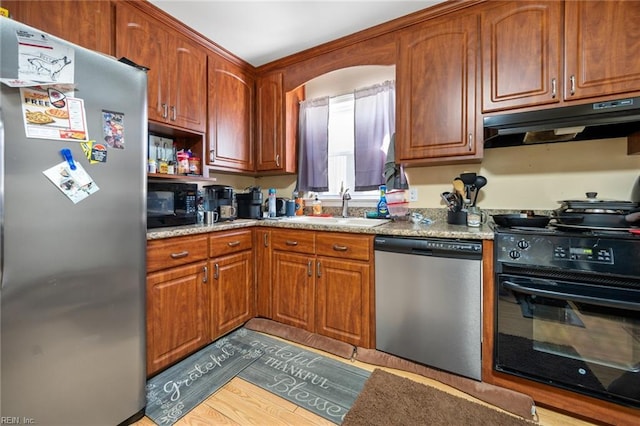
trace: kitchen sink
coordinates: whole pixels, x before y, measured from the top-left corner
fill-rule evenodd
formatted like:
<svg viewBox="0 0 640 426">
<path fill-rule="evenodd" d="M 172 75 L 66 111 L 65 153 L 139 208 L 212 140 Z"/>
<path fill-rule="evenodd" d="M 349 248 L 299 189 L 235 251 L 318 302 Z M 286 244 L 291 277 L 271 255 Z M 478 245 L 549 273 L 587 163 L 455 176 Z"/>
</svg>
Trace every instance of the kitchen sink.
<svg viewBox="0 0 640 426">
<path fill-rule="evenodd" d="M 295 216 L 293 217 L 287 217 L 283 218 L 283 222 L 317 225 L 354 227 L 362 227 L 366 228 L 375 227 L 389 222 L 389 219 L 371 219 L 360 217 L 349 217 L 345 218 L 341 217 L 319 216 Z"/>
</svg>

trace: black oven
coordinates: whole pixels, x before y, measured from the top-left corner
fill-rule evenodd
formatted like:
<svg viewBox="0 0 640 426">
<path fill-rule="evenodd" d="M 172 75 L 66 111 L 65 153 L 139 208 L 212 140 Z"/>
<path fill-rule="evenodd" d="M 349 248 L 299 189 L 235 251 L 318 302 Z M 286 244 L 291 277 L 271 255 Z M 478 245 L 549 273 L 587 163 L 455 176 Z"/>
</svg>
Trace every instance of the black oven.
<svg viewBox="0 0 640 426">
<path fill-rule="evenodd" d="M 627 406 L 640 407 L 640 239 L 626 232 L 598 233 L 581 233 L 548 232 L 544 229 L 534 233 L 516 230 L 498 231 L 495 236 L 496 282 L 497 299 L 494 350 L 494 369 L 500 372 L 511 374 Z"/>
<path fill-rule="evenodd" d="M 180 182 L 156 181 L 149 181 L 147 188 L 147 228 L 169 227 L 173 226 L 197 224 L 197 195 L 198 189 L 196 184 Z"/>
</svg>

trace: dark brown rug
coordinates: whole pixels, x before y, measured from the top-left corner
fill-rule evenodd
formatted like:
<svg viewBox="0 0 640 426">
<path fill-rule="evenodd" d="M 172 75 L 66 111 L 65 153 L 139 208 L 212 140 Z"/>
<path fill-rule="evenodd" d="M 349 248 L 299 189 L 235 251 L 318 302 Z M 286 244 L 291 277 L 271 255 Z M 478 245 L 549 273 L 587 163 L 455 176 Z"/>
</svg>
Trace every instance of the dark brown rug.
<svg viewBox="0 0 640 426">
<path fill-rule="evenodd" d="M 448 425 L 527 426 L 538 424 L 468 400 L 376 368 L 366 382 L 363 389 L 342 422 L 342 426 L 437 425 Z"/>
</svg>

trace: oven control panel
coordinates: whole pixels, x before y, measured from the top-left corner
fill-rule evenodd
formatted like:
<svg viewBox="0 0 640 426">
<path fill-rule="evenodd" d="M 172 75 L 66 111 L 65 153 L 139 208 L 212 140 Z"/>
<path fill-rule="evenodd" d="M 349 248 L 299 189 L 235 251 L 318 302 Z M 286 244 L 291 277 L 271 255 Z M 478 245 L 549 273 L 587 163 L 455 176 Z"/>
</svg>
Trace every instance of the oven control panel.
<svg viewBox="0 0 640 426">
<path fill-rule="evenodd" d="M 587 262 L 596 262 L 609 264 L 613 264 L 613 249 L 604 247 L 591 247 L 561 246 L 555 246 L 553 253 L 554 258 L 558 260 L 566 259 L 567 260 Z"/>
<path fill-rule="evenodd" d="M 496 233 L 494 238 L 495 262 L 496 271 L 500 272 L 503 264 L 532 268 L 541 268 L 568 271 L 580 271 L 588 273 L 602 273 L 640 279 L 640 238 L 633 236 L 615 237 L 611 236 L 552 234 L 536 234 L 500 231 Z"/>
</svg>

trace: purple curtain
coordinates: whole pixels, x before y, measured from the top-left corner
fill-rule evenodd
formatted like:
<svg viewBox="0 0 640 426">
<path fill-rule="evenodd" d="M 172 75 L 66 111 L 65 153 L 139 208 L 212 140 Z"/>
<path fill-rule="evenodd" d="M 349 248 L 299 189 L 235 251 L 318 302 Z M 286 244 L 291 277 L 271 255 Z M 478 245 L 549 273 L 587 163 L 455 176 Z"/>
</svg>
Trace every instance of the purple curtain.
<svg viewBox="0 0 640 426">
<path fill-rule="evenodd" d="M 363 191 L 375 189 L 385 182 L 383 170 L 386 160 L 386 153 L 392 136 L 395 132 L 395 82 L 387 81 L 383 83 L 355 91 L 355 146 L 354 150 L 355 158 L 355 191 Z"/>
<path fill-rule="evenodd" d="M 298 182 L 297 187 L 298 191 L 314 191 L 319 192 L 328 191 L 328 132 L 329 110 L 329 96 L 301 102 L 299 117 L 299 131 Z"/>
</svg>

